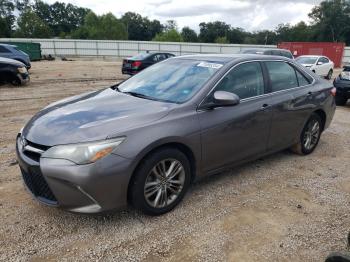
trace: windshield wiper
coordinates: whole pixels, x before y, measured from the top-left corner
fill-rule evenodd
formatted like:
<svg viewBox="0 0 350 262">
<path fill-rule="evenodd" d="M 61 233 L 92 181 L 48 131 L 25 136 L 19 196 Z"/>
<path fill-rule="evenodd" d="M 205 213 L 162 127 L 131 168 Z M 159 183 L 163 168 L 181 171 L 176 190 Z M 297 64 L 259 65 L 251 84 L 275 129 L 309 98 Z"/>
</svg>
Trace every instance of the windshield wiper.
<svg viewBox="0 0 350 262">
<path fill-rule="evenodd" d="M 140 98 L 152 100 L 158 101 L 162 101 L 153 97 L 149 96 L 139 93 L 130 91 L 126 92 L 119 91 L 122 93 L 126 94 Z"/>
</svg>

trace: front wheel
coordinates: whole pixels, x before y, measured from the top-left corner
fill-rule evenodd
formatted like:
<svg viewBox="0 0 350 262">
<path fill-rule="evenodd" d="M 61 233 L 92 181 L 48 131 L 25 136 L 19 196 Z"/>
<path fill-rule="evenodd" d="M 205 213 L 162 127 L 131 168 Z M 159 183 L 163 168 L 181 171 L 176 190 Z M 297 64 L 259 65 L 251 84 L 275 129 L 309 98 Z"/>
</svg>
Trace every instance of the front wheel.
<svg viewBox="0 0 350 262">
<path fill-rule="evenodd" d="M 148 215 L 154 216 L 163 214 L 173 209 L 183 198 L 190 184 L 191 174 L 190 164 L 185 154 L 174 148 L 164 148 L 153 153 L 144 159 L 137 170 L 130 186 L 130 199 L 133 206 Z"/>
<path fill-rule="evenodd" d="M 303 129 L 298 143 L 296 144 L 291 148 L 293 152 L 294 152 L 301 155 L 305 155 L 309 154 L 313 152 L 317 146 L 321 135 L 322 129 L 323 124 L 321 119 L 320 116 L 314 113 L 311 116 L 305 125 Z"/>
</svg>

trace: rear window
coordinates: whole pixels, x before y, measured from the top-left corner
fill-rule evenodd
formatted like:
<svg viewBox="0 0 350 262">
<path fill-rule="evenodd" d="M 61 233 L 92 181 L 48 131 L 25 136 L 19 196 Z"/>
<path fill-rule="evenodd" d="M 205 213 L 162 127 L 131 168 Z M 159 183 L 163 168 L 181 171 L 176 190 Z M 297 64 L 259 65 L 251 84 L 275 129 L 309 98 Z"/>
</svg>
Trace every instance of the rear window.
<svg viewBox="0 0 350 262">
<path fill-rule="evenodd" d="M 146 53 L 140 53 L 130 58 L 132 60 L 142 60 L 150 56 L 152 54 Z"/>
</svg>

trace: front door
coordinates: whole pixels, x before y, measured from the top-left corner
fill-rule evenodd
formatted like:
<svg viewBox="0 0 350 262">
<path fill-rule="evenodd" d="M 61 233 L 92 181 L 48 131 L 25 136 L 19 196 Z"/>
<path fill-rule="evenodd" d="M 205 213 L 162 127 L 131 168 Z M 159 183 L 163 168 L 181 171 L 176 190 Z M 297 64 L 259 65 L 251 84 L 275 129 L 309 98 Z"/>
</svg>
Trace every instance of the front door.
<svg viewBox="0 0 350 262">
<path fill-rule="evenodd" d="M 234 67 L 219 83 L 207 98 L 209 102 L 215 91 L 225 91 L 234 93 L 240 97 L 241 101 L 237 106 L 216 108 L 212 110 L 199 110 L 198 115 L 201 127 L 202 155 L 202 166 L 204 172 L 208 172 L 213 171 L 228 164 L 234 163 L 260 154 L 266 151 L 267 144 L 271 120 L 270 99 L 268 95 L 265 95 L 265 82 L 261 65 L 259 62 L 247 62 Z"/>
</svg>

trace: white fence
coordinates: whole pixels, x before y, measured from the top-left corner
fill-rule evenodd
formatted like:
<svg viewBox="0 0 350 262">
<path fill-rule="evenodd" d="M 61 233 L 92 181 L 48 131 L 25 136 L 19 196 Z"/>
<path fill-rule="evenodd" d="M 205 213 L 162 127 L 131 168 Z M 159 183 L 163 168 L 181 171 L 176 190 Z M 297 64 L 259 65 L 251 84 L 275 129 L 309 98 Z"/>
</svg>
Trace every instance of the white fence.
<svg viewBox="0 0 350 262">
<path fill-rule="evenodd" d="M 102 40 L 84 40 L 62 39 L 30 39 L 2 38 L 1 41 L 18 42 L 33 42 L 41 44 L 42 54 L 46 55 L 50 54 L 54 56 L 84 56 L 107 57 L 124 57 L 131 56 L 143 51 L 155 51 L 170 52 L 176 55 L 180 55 L 202 53 L 237 53 L 243 49 L 258 47 L 273 48 L 277 46 L 271 45 L 265 46 L 259 45 L 220 44 L 194 43 L 157 42 L 137 41 L 124 41 Z M 345 47 L 343 62 L 348 62 L 350 59 L 350 47 Z"/>
</svg>

